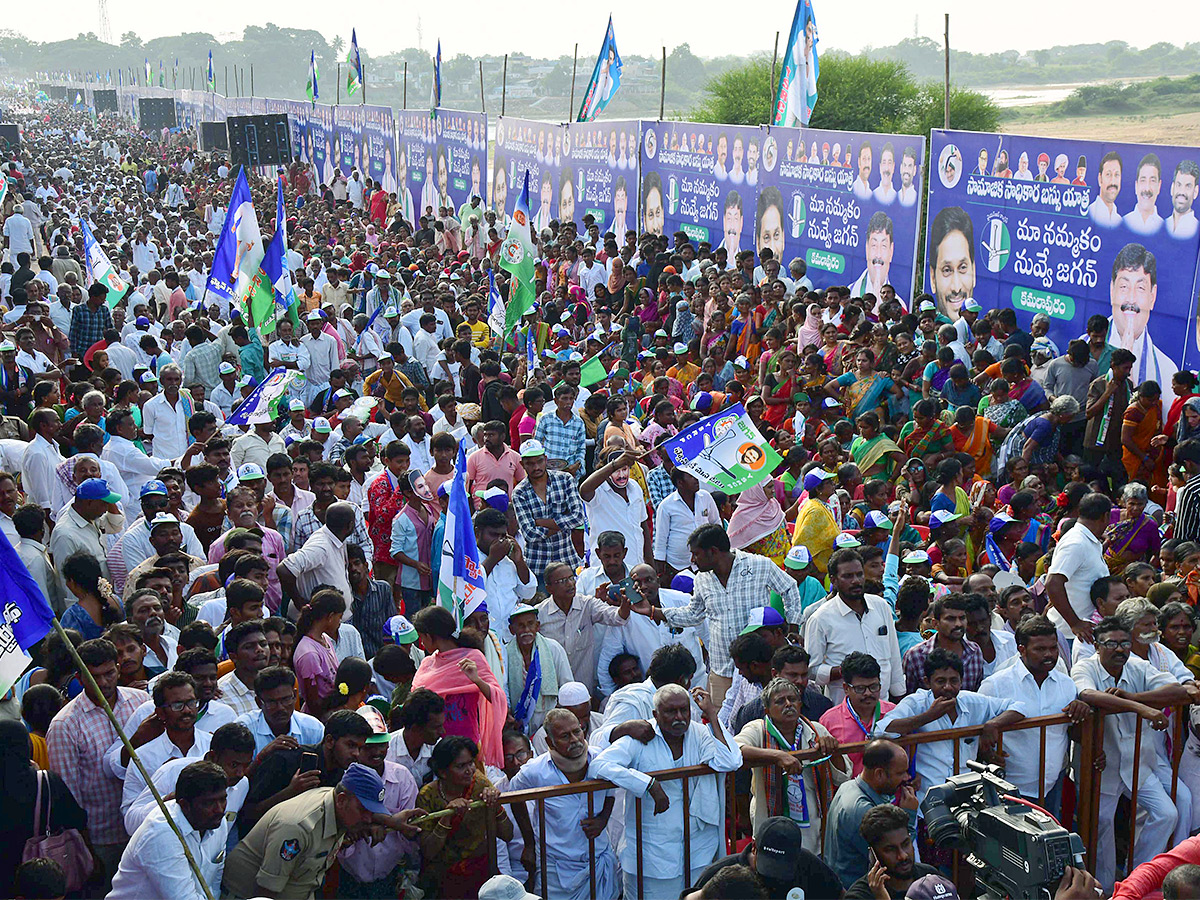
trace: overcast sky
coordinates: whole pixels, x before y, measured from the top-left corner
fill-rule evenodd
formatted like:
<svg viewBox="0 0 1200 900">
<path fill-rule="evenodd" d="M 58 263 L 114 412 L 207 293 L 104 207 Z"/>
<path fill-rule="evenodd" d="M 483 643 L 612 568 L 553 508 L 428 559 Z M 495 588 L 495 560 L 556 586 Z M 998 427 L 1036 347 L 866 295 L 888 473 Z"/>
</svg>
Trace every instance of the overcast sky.
<svg viewBox="0 0 1200 900">
<path fill-rule="evenodd" d="M 520 52 L 543 57 L 569 56 L 578 40 L 581 59 L 595 57 L 610 10 L 621 53 L 654 56 L 685 41 L 701 56 L 771 52 L 775 30 L 781 31 L 781 53 L 794 10 L 791 0 L 754 0 L 646 3 L 642 0 L 611 0 L 611 5 L 538 0 L 505 3 L 500 0 L 459 0 L 449 3 L 421 4 L 422 46 L 432 48 L 440 36 L 445 56 Z M 1132 19 L 1129 5 L 1111 0 L 1059 0 L 1051 4 L 951 4 L 944 0 L 832 2 L 813 0 L 823 45 L 856 52 L 866 46 L 886 46 L 914 33 L 941 40 L 944 13 L 950 10 L 952 47 L 980 53 L 1122 39 L 1140 48 L 1165 40 L 1178 44 L 1200 40 L 1200 4 L 1176 0 L 1141 0 Z M 415 4 L 387 2 L 360 8 L 360 20 L 342 19 L 343 9 L 305 0 L 220 0 L 147 6 L 140 0 L 107 0 L 114 37 L 130 29 L 147 38 L 192 31 L 238 36 L 248 23 L 314 28 L 331 38 L 357 28 L 360 46 L 375 53 L 386 53 L 417 44 Z M 36 40 L 62 39 L 83 31 L 98 31 L 97 0 L 64 0 L 51 15 L 26 16 L 7 24 Z"/>
</svg>

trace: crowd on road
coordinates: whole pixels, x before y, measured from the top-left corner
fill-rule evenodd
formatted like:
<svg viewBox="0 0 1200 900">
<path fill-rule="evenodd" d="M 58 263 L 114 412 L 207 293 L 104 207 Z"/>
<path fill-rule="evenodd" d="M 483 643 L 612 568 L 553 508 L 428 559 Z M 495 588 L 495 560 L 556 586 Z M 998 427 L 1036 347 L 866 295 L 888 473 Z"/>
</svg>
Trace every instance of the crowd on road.
<svg viewBox="0 0 1200 900">
<path fill-rule="evenodd" d="M 735 258 L 685 235 L 605 234 L 596 222 L 551 222 L 535 236 L 537 302 L 515 329 L 500 335 L 488 324 L 490 282 L 507 299 L 511 281 L 496 261 L 512 221 L 479 197 L 408 220 L 395 194 L 353 170 L 322 184 L 307 163 L 247 176 L 264 233 L 285 226 L 297 313 L 265 329 L 243 304 L 209 296 L 208 280 L 238 171 L 182 134 L 146 136 L 127 120 L 12 99 L 23 140 L 3 150 L 0 197 L 0 551 L 26 568 L 62 623 L 0 704 L 0 897 L 200 898 L 213 896 L 522 898 L 711 897 L 950 897 L 971 887 L 927 832 L 919 801 L 969 759 L 999 762 L 1024 799 L 1070 817 L 1080 743 L 1070 723 L 996 736 L 1028 717 L 1105 715 L 1097 858 L 1063 882 L 1062 900 L 1113 889 L 1136 795 L 1135 867 L 1178 843 L 1173 863 L 1137 885 L 1184 897 L 1200 850 L 1185 840 L 1200 828 L 1200 732 L 1187 704 L 1200 701 L 1196 606 L 1200 593 L 1200 389 L 1186 370 L 1167 385 L 1130 382 L 1133 354 L 1111 345 L 1103 316 L 1060 354 L 1045 320 L 965 300 L 952 322 L 923 294 L 908 308 L 887 285 L 878 296 L 811 284 L 804 263 L 746 249 Z M 782 462 L 768 478 L 732 496 L 703 481 L 665 444 L 703 419 L 740 406 Z M 487 597 L 456 614 L 439 597 L 450 490 L 463 479 Z M 293 376 L 275 414 L 235 415 L 273 370 Z M 606 778 L 616 789 L 507 804 L 503 794 Z M 46 828 L 76 837 L 65 866 L 24 848 Z M 647 773 L 700 764 L 735 777 L 731 804 L 721 775 L 662 782 Z M 120 279 L 90 279 L 84 223 Z M 955 728 L 979 733 L 904 749 L 896 737 Z M 1187 746 L 1173 748 L 1164 731 L 1180 715 Z M 278 181 L 283 180 L 286 222 L 274 221 Z"/>
</svg>

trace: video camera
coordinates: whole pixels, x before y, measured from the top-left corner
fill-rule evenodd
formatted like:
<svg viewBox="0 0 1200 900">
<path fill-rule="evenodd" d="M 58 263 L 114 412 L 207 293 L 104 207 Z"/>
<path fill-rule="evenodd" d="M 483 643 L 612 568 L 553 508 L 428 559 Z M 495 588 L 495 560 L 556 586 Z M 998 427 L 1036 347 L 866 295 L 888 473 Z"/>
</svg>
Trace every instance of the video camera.
<svg viewBox="0 0 1200 900">
<path fill-rule="evenodd" d="M 1003 779 L 1001 767 L 968 761 L 966 765 L 975 771 L 952 776 L 945 784 L 930 788 L 920 806 L 929 836 L 937 847 L 962 850 L 986 892 L 980 896 L 996 898 L 1052 898 L 1068 866 L 1083 868 L 1083 845 L 1080 836 L 1061 827 L 1050 816 L 1023 804 L 1004 800 L 1002 795 L 1017 795 L 1017 788 Z"/>
</svg>

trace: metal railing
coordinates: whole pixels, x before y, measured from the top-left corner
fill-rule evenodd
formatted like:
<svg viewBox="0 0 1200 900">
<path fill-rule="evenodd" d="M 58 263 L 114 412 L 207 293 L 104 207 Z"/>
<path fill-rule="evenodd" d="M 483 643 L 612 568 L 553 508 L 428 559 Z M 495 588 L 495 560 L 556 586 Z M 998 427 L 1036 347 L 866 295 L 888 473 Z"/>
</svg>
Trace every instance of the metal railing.
<svg viewBox="0 0 1200 900">
<path fill-rule="evenodd" d="M 1078 764 L 1074 779 L 1076 799 L 1073 815 L 1061 818 L 1062 825 L 1079 833 L 1092 871 L 1097 847 L 1101 776 L 1105 762 L 1103 757 L 1105 713 L 1093 708 L 1088 716 L 1076 726 L 1063 714 L 1024 719 L 999 731 L 995 750 L 1002 751 L 1004 734 L 1038 728 L 1039 734 L 1039 805 L 1045 805 L 1047 728 L 1078 728 L 1073 744 L 1078 751 Z M 542 890 L 546 891 L 547 875 L 545 804 L 553 798 L 586 794 L 588 817 L 595 816 L 595 793 L 621 789 L 606 780 L 586 780 L 571 784 L 502 793 L 502 804 L 535 803 L 538 817 L 537 856 Z M 683 843 L 684 879 L 691 874 L 690 817 L 691 780 L 702 777 L 726 778 L 727 782 L 726 850 L 732 853 L 737 840 L 736 827 L 736 792 L 732 789 L 735 773 L 718 773 L 706 766 L 692 766 L 645 773 L 661 782 L 682 781 Z M 954 775 L 962 770 L 960 741 L 982 736 L 984 726 L 971 726 L 931 732 L 913 733 L 893 740 L 907 749 L 926 744 L 952 741 Z M 1181 756 L 1186 735 L 1184 724 L 1188 706 L 1168 709 L 1172 775 L 1169 796 L 1176 801 Z M 636 876 L 638 900 L 644 896 L 642 817 L 643 798 L 631 798 L 635 808 Z M 1137 824 L 1137 777 L 1130 795 L 1129 846 L 1126 858 L 1126 871 L 1132 871 Z M 596 840 L 608 841 L 606 830 L 596 838 L 588 838 L 590 897 L 596 900 Z M 1135 774 L 1142 764 L 1140 741 L 1146 723 L 1139 717 L 1136 722 L 1133 763 Z M 488 850 L 492 871 L 496 872 L 496 837 L 493 820 L 488 816 Z M 818 748 L 791 752 L 799 760 L 817 760 L 824 756 Z M 870 741 L 839 744 L 839 753 L 861 753 Z M 1060 777 L 1072 775 L 1070 761 L 1064 762 Z M 766 765 L 746 763 L 742 770 Z"/>
</svg>

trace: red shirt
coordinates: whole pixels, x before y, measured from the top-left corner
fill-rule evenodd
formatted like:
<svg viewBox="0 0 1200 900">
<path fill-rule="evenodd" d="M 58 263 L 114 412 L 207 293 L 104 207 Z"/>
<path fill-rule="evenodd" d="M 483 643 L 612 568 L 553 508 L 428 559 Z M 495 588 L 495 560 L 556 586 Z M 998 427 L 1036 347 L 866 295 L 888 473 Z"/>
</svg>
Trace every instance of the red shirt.
<svg viewBox="0 0 1200 900">
<path fill-rule="evenodd" d="M 393 566 L 397 565 L 390 552 L 392 522 L 404 502 L 398 486 L 393 486 L 393 477 L 389 470 L 385 470 L 368 487 L 367 494 L 369 509 L 367 522 L 368 530 L 374 549 L 373 561 Z"/>
</svg>

